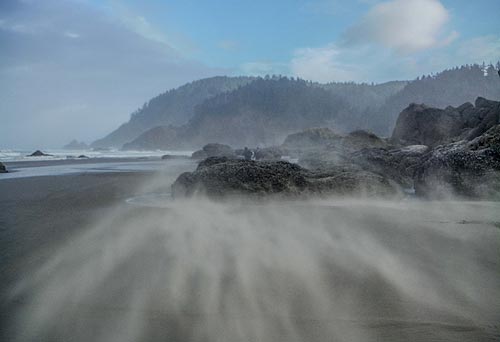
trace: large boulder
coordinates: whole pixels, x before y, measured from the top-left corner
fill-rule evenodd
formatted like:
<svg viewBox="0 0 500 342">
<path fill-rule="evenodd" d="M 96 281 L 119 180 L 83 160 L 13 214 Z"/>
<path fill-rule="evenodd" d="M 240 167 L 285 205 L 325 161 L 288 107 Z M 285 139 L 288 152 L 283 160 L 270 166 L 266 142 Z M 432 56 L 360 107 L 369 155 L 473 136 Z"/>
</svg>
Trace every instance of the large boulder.
<svg viewBox="0 0 500 342">
<path fill-rule="evenodd" d="M 466 140 L 471 140 L 481 135 L 494 126 L 500 123 L 500 102 L 488 100 L 480 97 L 475 100 L 475 111 L 471 112 L 466 118 L 466 123 L 467 127 L 471 127 L 466 136 L 465 135 Z"/>
<path fill-rule="evenodd" d="M 462 118 L 460 112 L 454 108 L 450 107 L 446 109 L 441 109 L 428 107 L 422 104 L 417 104 L 413 103 L 399 114 L 391 139 L 393 142 L 405 145 L 421 145 L 434 146 L 444 142 L 448 141 L 453 137 L 460 135 L 463 124 Z"/>
<path fill-rule="evenodd" d="M 473 106 L 471 103 L 466 103 L 456 108 L 450 106 L 445 109 L 441 109 L 428 107 L 422 104 L 412 104 L 400 113 L 398 118 L 391 138 L 392 142 L 404 145 L 421 144 L 433 147 L 439 145 L 464 140 L 471 140 L 479 136 L 492 127 L 500 123 L 500 102 L 488 100 L 478 96 Z"/>
<path fill-rule="evenodd" d="M 464 140 L 457 142 L 439 146 L 432 150 L 423 160 L 416 171 L 415 180 L 415 190 L 417 195 L 438 198 L 455 196 L 477 198 L 500 199 L 500 125 L 496 125 L 480 136 L 469 142 Z"/>
<path fill-rule="evenodd" d="M 8 172 L 6 168 L 3 163 L 0 162 L 0 173 L 6 173 Z"/>
<path fill-rule="evenodd" d="M 392 195 L 398 192 L 397 187 L 389 181 L 385 177 L 361 170 L 344 168 L 313 172 L 295 164 L 283 161 L 251 161 L 221 157 L 212 157 L 202 161 L 194 172 L 187 172 L 180 175 L 172 186 L 173 195 L 177 198 L 182 197 L 189 197 L 200 194 L 215 198 L 221 198 L 239 195 L 258 197 L 273 195 L 286 196 L 313 195 Z"/>
<path fill-rule="evenodd" d="M 194 159 L 204 159 L 210 157 L 230 157 L 235 158 L 236 156 L 235 152 L 230 146 L 222 144 L 216 143 L 209 143 L 200 150 L 193 152 L 192 157 Z"/>
</svg>

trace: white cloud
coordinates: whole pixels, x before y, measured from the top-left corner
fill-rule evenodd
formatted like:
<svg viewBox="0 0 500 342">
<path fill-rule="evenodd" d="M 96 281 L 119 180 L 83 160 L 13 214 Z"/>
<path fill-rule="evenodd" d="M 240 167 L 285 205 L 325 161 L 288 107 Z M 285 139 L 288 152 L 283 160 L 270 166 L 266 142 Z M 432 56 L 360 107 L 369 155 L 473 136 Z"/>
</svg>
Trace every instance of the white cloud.
<svg viewBox="0 0 500 342">
<path fill-rule="evenodd" d="M 467 40 L 459 39 L 459 33 L 446 28 L 450 16 L 447 9 L 437 0 L 392 0 L 376 2 L 361 19 L 344 33 L 339 41 L 322 46 L 295 49 L 289 67 L 292 74 L 303 78 L 321 82 L 341 81 L 378 82 L 394 79 L 410 79 L 456 65 L 485 61 L 494 61 L 500 57 L 500 41 L 498 37 L 488 36 Z"/>
<path fill-rule="evenodd" d="M 500 58 L 500 35 L 488 35 L 466 39 L 457 40 L 450 45 L 439 49 L 404 55 L 392 53 L 390 49 L 373 46 L 339 46 L 332 44 L 322 47 L 296 49 L 289 65 L 292 75 L 320 82 L 345 81 L 370 82 L 381 82 L 396 79 L 413 79 L 421 75 L 443 70 L 451 67 L 476 63 L 496 63 Z"/>
<path fill-rule="evenodd" d="M 348 29 L 344 36 L 344 42 L 348 45 L 371 44 L 371 43 L 395 50 L 399 53 L 407 54 L 450 43 L 457 37 L 458 33 L 452 32 L 444 35 L 444 28 L 449 19 L 448 11 L 439 0 L 392 0 L 380 3 L 372 7 L 368 13 L 362 18 L 360 22 Z"/>
</svg>

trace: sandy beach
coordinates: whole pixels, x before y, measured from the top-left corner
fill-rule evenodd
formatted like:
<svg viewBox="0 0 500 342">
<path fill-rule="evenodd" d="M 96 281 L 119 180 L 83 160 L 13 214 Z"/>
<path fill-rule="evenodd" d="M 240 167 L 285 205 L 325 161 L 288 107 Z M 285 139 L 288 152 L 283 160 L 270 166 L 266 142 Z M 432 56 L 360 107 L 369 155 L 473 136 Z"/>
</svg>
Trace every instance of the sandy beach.
<svg viewBox="0 0 500 342">
<path fill-rule="evenodd" d="M 185 203 L 131 204 L 127 199 L 168 192 L 175 175 L 146 172 L 107 172 L 0 180 L 1 316 L 0 339 L 6 341 L 127 340 L 156 341 L 161 337 L 176 341 L 196 340 L 243 340 L 261 335 L 261 340 L 292 339 L 313 341 L 333 337 L 337 340 L 392 341 L 493 341 L 499 338 L 500 259 L 500 216 L 496 203 L 397 203 L 377 201 L 330 201 L 279 203 L 264 205 L 219 204 L 193 201 Z M 81 274 L 88 274 L 82 283 Z"/>
</svg>

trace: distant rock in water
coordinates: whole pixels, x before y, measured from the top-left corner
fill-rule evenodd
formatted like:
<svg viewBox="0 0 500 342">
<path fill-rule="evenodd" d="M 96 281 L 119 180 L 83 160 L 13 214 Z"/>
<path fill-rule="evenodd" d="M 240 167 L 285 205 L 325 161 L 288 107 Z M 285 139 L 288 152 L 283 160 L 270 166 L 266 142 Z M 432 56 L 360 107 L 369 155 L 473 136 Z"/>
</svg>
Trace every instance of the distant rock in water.
<svg viewBox="0 0 500 342">
<path fill-rule="evenodd" d="M 89 149 L 89 147 L 86 143 L 77 141 L 76 138 L 69 143 L 67 145 L 63 146 L 63 149 L 72 150 L 85 150 Z"/>
<path fill-rule="evenodd" d="M 52 156 L 51 154 L 47 154 L 42 152 L 43 151 L 37 150 L 36 151 L 29 155 L 27 156 L 30 157 L 47 156 Z"/>
<path fill-rule="evenodd" d="M 322 172 L 313 172 L 303 168 L 296 164 L 283 161 L 250 161 L 225 157 L 211 157 L 202 161 L 194 172 L 187 172 L 180 175 L 172 186 L 173 195 L 177 198 L 205 195 L 214 198 L 225 198 L 233 196 L 242 195 L 253 197 L 259 197 L 275 195 L 282 196 L 352 195 L 380 196 L 397 194 L 399 189 L 382 176 L 361 170 L 343 168 L 333 169 Z"/>
<path fill-rule="evenodd" d="M 471 140 L 485 132 L 492 127 L 500 122 L 500 102 L 492 101 L 480 97 L 475 100 L 475 106 L 469 103 L 466 103 L 456 108 L 450 106 L 445 109 L 432 108 L 421 104 L 412 104 L 400 113 L 393 132 L 391 140 L 396 143 L 407 145 L 421 144 L 431 146 L 436 146 L 440 144 L 447 143 L 464 139 Z"/>
<path fill-rule="evenodd" d="M 4 164 L 0 162 L 0 173 L 6 173 L 8 172 Z"/>
<path fill-rule="evenodd" d="M 81 159 L 89 159 L 89 157 L 85 155 L 80 155 L 76 158 Z"/>
<path fill-rule="evenodd" d="M 231 147 L 227 145 L 216 143 L 209 143 L 200 150 L 193 152 L 192 157 L 194 159 L 199 159 L 197 160 L 204 159 L 210 157 L 236 157 L 235 151 Z"/>
</svg>

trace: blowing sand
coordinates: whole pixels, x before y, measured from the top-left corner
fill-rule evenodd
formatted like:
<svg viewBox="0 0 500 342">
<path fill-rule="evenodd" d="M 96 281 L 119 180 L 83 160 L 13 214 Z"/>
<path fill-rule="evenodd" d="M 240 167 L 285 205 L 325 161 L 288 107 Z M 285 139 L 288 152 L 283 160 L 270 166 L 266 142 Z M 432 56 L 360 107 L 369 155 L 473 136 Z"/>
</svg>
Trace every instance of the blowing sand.
<svg viewBox="0 0 500 342">
<path fill-rule="evenodd" d="M 0 181 L 0 201 L 2 298 L 0 340 L 11 341 L 427 341 L 494 341 L 500 339 L 500 204 L 488 202 L 442 202 L 355 200 L 332 200 L 251 204 L 213 202 L 201 200 L 155 204 L 151 201 L 126 201 L 131 197 L 168 190 L 169 181 L 160 182 L 149 173 L 41 177 Z"/>
</svg>

